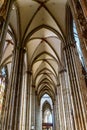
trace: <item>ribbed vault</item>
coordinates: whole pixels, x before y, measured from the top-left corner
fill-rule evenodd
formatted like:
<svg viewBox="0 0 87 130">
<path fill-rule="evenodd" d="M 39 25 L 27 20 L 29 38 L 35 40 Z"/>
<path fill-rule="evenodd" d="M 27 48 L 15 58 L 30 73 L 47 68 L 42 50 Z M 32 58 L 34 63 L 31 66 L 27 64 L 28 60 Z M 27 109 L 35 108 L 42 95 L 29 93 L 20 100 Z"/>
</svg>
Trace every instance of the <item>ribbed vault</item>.
<svg viewBox="0 0 87 130">
<path fill-rule="evenodd" d="M 25 47 L 28 59 L 27 61 L 29 70 L 30 71 L 32 71 L 32 82 L 38 95 L 39 95 L 39 100 L 45 93 L 48 94 L 54 101 L 56 93 L 56 88 L 59 83 L 59 76 L 58 74 L 60 67 L 63 67 L 62 56 L 62 51 L 63 43 L 65 40 L 65 11 L 65 7 L 67 0 L 20 0 L 16 0 L 14 3 L 10 16 L 10 24 L 9 24 L 7 37 L 5 45 L 5 51 L 3 56 L 1 65 L 7 64 L 12 62 L 12 57 L 13 53 L 12 52 L 14 44 L 16 48 L 20 48 L 19 44 L 21 43 L 24 49 Z M 60 14 L 61 11 L 61 16 Z"/>
<path fill-rule="evenodd" d="M 61 57 L 61 41 L 57 35 L 49 29 L 41 28 L 41 29 L 34 33 L 33 37 L 32 35 L 26 46 L 28 53 L 28 57 L 29 65 L 32 70 L 33 74 L 33 83 L 37 92 L 39 96 L 39 98 L 41 98 L 43 94 L 48 93 L 53 100 L 55 98 L 56 88 L 58 83 L 59 85 L 58 75 L 59 67 L 62 66 Z M 33 50 L 31 49 L 32 47 L 33 49 Z"/>
<path fill-rule="evenodd" d="M 64 129 L 74 130 L 72 129 L 81 130 L 86 130 L 86 117 L 87 119 L 86 110 L 86 85 L 86 80 L 87 80 L 85 60 L 86 60 L 86 50 L 84 45 L 86 42 L 86 37 L 83 36 L 85 27 L 86 21 L 83 10 L 81 8 L 80 4 L 82 0 L 78 1 L 72 0 L 0 0 L 0 91 L 0 100 L 0 129 L 7 130 L 28 130 L 33 129 L 37 130 L 46 129 L 59 129 L 66 130 Z M 79 47 L 80 43 L 77 39 L 78 35 L 81 41 L 81 45 L 82 53 Z M 81 56 L 77 55 L 77 49 L 81 54 Z M 82 63 L 80 63 L 79 57 L 81 58 Z M 73 19 L 75 22 L 75 26 L 74 28 Z M 75 46 L 78 45 L 79 49 Z"/>
</svg>

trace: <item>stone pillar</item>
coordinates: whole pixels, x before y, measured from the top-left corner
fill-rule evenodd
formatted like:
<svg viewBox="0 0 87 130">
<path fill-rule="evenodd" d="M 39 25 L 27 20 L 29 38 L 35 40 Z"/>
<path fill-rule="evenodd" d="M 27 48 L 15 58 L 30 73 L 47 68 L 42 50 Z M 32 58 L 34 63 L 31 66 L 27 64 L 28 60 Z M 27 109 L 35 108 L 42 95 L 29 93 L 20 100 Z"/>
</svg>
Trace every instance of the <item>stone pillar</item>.
<svg viewBox="0 0 87 130">
<path fill-rule="evenodd" d="M 80 105 L 80 109 L 82 110 L 80 110 L 82 118 L 81 116 L 81 120 L 82 128 L 83 130 L 87 129 L 87 124 L 86 126 L 87 120 L 87 107 L 86 106 L 87 98 L 86 94 L 87 96 L 87 87 L 86 87 L 84 75 L 82 73 L 82 67 L 80 62 L 79 57 L 76 53 L 77 52 L 74 48 L 73 54 L 75 66 L 76 77 L 77 79 L 78 86 L 76 91 L 78 91 L 78 98 Z M 85 98 L 84 97 L 86 97 L 86 101 Z"/>
<path fill-rule="evenodd" d="M 72 111 L 73 119 L 74 119 L 73 121 L 75 125 L 75 130 L 86 130 L 86 127 L 84 123 L 84 117 L 83 110 L 84 108 L 82 106 L 82 101 L 81 103 L 82 99 L 80 89 L 80 87 L 78 83 L 78 80 L 77 75 L 75 62 L 74 57 L 75 59 L 74 55 L 75 51 L 74 45 L 73 47 L 72 43 L 70 43 L 64 48 L 65 50 L 67 63 L 69 78 L 70 82 L 70 86 L 72 97 L 72 107 L 73 107 Z"/>
<path fill-rule="evenodd" d="M 56 106 L 55 104 L 56 108 L 56 122 L 55 120 L 56 126 L 56 130 L 60 130 L 60 126 L 62 126 L 61 121 L 61 116 L 60 112 L 61 114 L 60 109 L 60 101 L 59 101 L 61 97 L 61 93 L 60 89 L 61 91 L 60 85 L 61 84 L 57 85 L 57 89 L 56 102 Z"/>
<path fill-rule="evenodd" d="M 12 69 L 10 81 L 8 88 L 6 97 L 5 110 L 6 111 L 4 116 L 3 114 L 2 125 L 2 130 L 19 130 L 20 115 L 21 101 L 22 85 L 22 81 L 23 69 L 24 55 L 25 51 L 24 49 L 20 47 L 18 50 L 18 48 L 14 48 L 14 52 L 12 64 Z"/>
<path fill-rule="evenodd" d="M 42 130 L 42 124 L 41 111 L 40 103 L 38 97 L 37 93 L 36 92 L 35 101 L 35 130 Z"/>
<path fill-rule="evenodd" d="M 10 16 L 11 11 L 13 3 L 15 0 L 8 0 L 7 4 L 7 8 L 6 13 L 7 11 L 6 15 L 6 19 L 3 25 L 1 34 L 0 39 L 0 62 L 1 62 L 3 51 L 5 40 L 8 27 Z"/>
<path fill-rule="evenodd" d="M 25 121 L 26 119 L 25 130 L 31 130 L 31 113 L 32 115 L 31 110 L 32 96 L 31 98 L 32 94 L 32 72 L 28 70 L 27 73 L 27 83 L 26 96 L 26 117 Z"/>
<path fill-rule="evenodd" d="M 35 86 L 33 84 L 32 89 L 32 100 L 31 113 L 31 126 L 33 130 L 35 130 Z"/>
<path fill-rule="evenodd" d="M 61 69 L 59 72 L 60 85 L 57 89 L 57 93 L 60 93 L 58 92 L 59 90 L 60 89 L 62 97 L 63 111 L 64 112 L 62 116 L 60 117 L 65 119 L 63 119 L 64 121 L 64 129 L 66 130 L 70 129 L 68 130 L 74 130 L 74 127 L 72 115 L 72 103 L 71 105 L 72 99 L 70 90 L 69 86 L 70 88 L 69 84 L 66 70 L 65 69 Z"/>
<path fill-rule="evenodd" d="M 56 111 L 57 113 L 56 108 L 56 98 L 53 104 L 53 130 L 56 130 L 56 124 L 57 126 L 56 122 L 57 115 Z"/>
<path fill-rule="evenodd" d="M 52 125 L 52 130 L 54 130 L 54 126 L 53 128 L 54 124 L 53 125 L 54 121 L 54 118 L 53 107 L 51 111 L 52 113 L 52 121 L 53 127 Z M 52 106 L 53 106 L 53 105 L 52 104 Z"/>
<path fill-rule="evenodd" d="M 64 104 L 63 99 L 64 101 L 63 96 L 63 94 L 61 90 L 61 85 L 59 86 L 57 86 L 57 98 L 56 96 L 58 103 L 57 102 L 58 106 L 55 106 L 58 108 L 57 113 L 57 118 L 59 118 L 59 123 L 57 120 L 57 125 L 59 126 L 56 126 L 56 130 L 59 128 L 59 130 L 65 130 L 66 123 L 65 125 L 66 121 L 65 123 L 65 117 Z"/>
<path fill-rule="evenodd" d="M 41 101 L 40 103 L 40 130 L 42 130 L 42 112 L 41 105 Z"/>
<path fill-rule="evenodd" d="M 57 94 L 56 99 L 57 97 L 56 101 L 56 105 L 57 113 L 57 120 L 56 125 L 57 123 L 56 127 L 57 129 L 55 130 L 59 129 L 57 130 L 60 130 L 60 126 L 63 126 L 61 125 L 61 121 L 60 108 L 60 95 L 61 95 L 60 91 L 61 93 L 60 89 L 60 85 L 58 85 L 57 88 Z"/>
<path fill-rule="evenodd" d="M 78 57 L 76 58 L 76 64 L 78 65 L 77 69 L 78 73 L 79 83 L 80 87 L 79 87 L 81 95 L 82 101 L 80 98 L 82 107 L 84 122 L 84 124 L 87 130 L 87 124 L 86 126 L 87 120 L 87 104 L 86 106 L 87 102 L 87 68 L 86 70 L 87 66 L 87 19 L 85 19 L 83 12 L 83 11 L 80 4 L 78 0 L 77 1 L 77 2 L 74 0 L 70 0 L 69 3 L 72 13 L 73 17 L 75 21 L 79 37 L 82 51 L 84 57 L 85 63 L 85 67 L 86 65 L 85 70 L 85 74 L 83 75 L 82 71 L 82 67 L 79 61 L 78 60 Z M 82 2 L 82 0 L 80 0 L 81 2 Z M 83 1 L 83 2 L 85 1 L 83 0 Z M 78 62 L 77 64 L 77 60 Z"/>
<path fill-rule="evenodd" d="M 69 23 L 72 23 L 72 18 L 69 8 L 66 9 L 68 9 L 67 12 L 68 13 L 66 19 L 67 31 L 66 35 L 67 33 L 66 38 L 67 36 L 67 42 L 65 44 L 64 50 L 64 54 L 66 61 L 67 72 L 69 76 L 70 86 L 70 88 L 72 96 L 72 106 L 73 110 L 72 108 L 73 121 L 75 125 L 73 126 L 75 126 L 75 130 L 85 130 L 87 129 L 86 120 L 86 116 L 85 118 L 86 113 L 85 112 L 84 105 L 83 101 L 84 102 L 81 90 L 81 86 L 82 87 L 80 83 L 81 83 L 79 79 L 80 73 L 77 72 L 79 72 L 78 69 L 80 64 L 79 63 L 78 67 L 76 62 L 78 59 L 76 57 L 76 51 L 75 42 L 73 38 L 71 24 Z M 75 2 L 74 0 L 72 1 Z"/>
<path fill-rule="evenodd" d="M 21 103 L 21 107 L 20 120 L 20 126 L 19 130 L 25 130 L 26 120 L 26 106 L 27 108 L 26 101 L 26 95 L 27 91 L 26 93 L 27 85 L 27 74 L 25 69 L 24 67 L 23 77 L 22 88 L 22 92 Z"/>
</svg>

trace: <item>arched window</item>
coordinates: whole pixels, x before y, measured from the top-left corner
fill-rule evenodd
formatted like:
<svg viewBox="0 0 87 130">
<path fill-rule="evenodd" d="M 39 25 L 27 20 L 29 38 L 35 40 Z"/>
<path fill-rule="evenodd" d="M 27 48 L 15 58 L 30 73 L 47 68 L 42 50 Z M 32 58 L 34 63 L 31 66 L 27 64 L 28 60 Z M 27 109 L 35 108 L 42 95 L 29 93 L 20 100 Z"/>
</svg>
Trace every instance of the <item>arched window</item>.
<svg viewBox="0 0 87 130">
<path fill-rule="evenodd" d="M 73 30 L 74 38 L 76 42 L 77 51 L 79 56 L 79 58 L 81 62 L 82 66 L 86 72 L 86 67 L 84 59 L 81 48 L 80 43 L 80 42 L 77 31 L 76 26 L 74 20 L 73 23 Z"/>
<path fill-rule="evenodd" d="M 86 66 L 82 52 L 80 44 L 80 42 L 76 28 L 75 22 L 73 22 L 73 30 L 74 38 L 76 42 L 77 51 L 81 62 L 82 68 L 82 72 L 85 78 L 85 82 L 87 86 L 87 70 Z"/>
<path fill-rule="evenodd" d="M 86 71 L 86 68 L 83 55 L 82 52 L 80 44 L 80 42 L 77 31 L 76 26 L 74 21 L 73 24 L 73 28 L 74 38 L 76 42 L 77 51 L 82 65 Z"/>
<path fill-rule="evenodd" d="M 44 116 L 44 122 L 47 123 L 52 123 L 52 114 L 50 110 L 48 108 L 46 111 L 45 109 Z"/>
<path fill-rule="evenodd" d="M 44 94 L 41 99 L 42 109 L 42 129 L 45 130 L 47 129 L 52 130 L 53 124 L 53 110 L 52 112 L 53 108 L 53 105 L 51 97 L 47 94 Z"/>
</svg>

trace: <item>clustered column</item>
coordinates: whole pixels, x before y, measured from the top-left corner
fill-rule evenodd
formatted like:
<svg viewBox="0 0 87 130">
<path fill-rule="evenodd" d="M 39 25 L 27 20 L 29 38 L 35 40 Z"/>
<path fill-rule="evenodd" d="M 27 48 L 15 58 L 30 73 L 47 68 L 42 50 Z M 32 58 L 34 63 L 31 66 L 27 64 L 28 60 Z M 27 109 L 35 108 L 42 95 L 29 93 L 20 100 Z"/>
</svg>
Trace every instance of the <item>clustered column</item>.
<svg viewBox="0 0 87 130">
<path fill-rule="evenodd" d="M 2 130 L 19 130 L 20 114 L 21 101 L 22 85 L 22 79 L 23 71 L 24 55 L 25 51 L 24 49 L 20 47 L 21 48 L 15 48 L 14 51 L 12 66 L 12 71 L 10 81 L 8 88 L 6 97 L 5 110 L 2 121 Z"/>
<path fill-rule="evenodd" d="M 73 120 L 72 113 L 72 106 L 71 101 L 72 103 L 72 98 L 69 84 L 68 79 L 68 77 L 66 69 L 62 69 L 59 71 L 60 85 L 60 89 L 62 97 L 63 110 L 63 114 L 65 114 L 61 117 L 65 119 L 63 119 L 64 121 L 64 128 L 67 129 L 73 130 L 74 128 Z"/>
<path fill-rule="evenodd" d="M 61 90 L 60 85 L 61 84 L 57 85 L 57 90 L 56 103 L 56 108 L 57 114 L 56 112 L 57 116 L 56 123 L 56 130 L 58 129 L 59 130 L 60 130 L 60 126 L 62 126 L 61 123 L 60 110 L 60 104 L 59 100 L 60 100 L 61 91 L 59 90 Z"/>
<path fill-rule="evenodd" d="M 26 96 L 26 117 L 25 121 L 26 119 L 25 130 L 31 130 L 31 108 L 32 104 L 31 106 L 32 100 L 32 96 L 31 98 L 32 94 L 32 72 L 28 70 L 27 73 L 27 83 Z"/>
<path fill-rule="evenodd" d="M 58 101 L 58 105 L 59 117 L 60 123 L 59 121 L 60 129 L 60 130 L 65 129 L 65 115 L 64 110 L 63 97 L 61 89 L 61 84 L 57 89 L 57 93 Z M 57 116 L 58 116 L 58 115 L 57 114 Z"/>
<path fill-rule="evenodd" d="M 81 63 L 78 62 L 79 64 L 77 68 L 79 74 L 78 75 L 79 79 L 80 79 L 79 81 L 80 85 L 81 93 L 83 100 L 82 99 L 83 109 L 81 109 L 85 112 L 83 112 L 84 116 L 83 115 L 85 124 L 86 127 L 87 117 L 87 104 L 86 106 L 87 102 L 87 95 L 86 97 L 87 93 L 87 69 L 86 71 L 87 65 L 87 46 L 86 48 L 87 44 L 87 33 L 86 35 L 87 29 L 87 19 L 85 19 L 85 13 L 87 13 L 87 12 L 83 12 L 82 8 L 83 10 L 83 8 L 86 9 L 82 6 L 84 5 L 80 5 L 80 1 L 82 4 L 82 1 L 85 5 L 86 1 L 82 0 L 81 1 L 77 0 L 78 1 L 72 0 L 70 0 L 69 3 L 70 8 L 74 19 L 75 21 L 76 26 L 78 33 L 79 38 L 80 40 L 80 44 L 84 59 L 84 64 L 85 62 L 84 67 L 84 72 L 82 69 Z M 84 74 L 82 73 L 85 72 Z M 84 11 L 86 11 L 85 9 Z"/>
<path fill-rule="evenodd" d="M 59 129 L 60 130 L 65 129 L 63 130 L 68 129 L 69 129 L 73 130 L 73 126 L 72 121 L 70 108 L 71 108 L 70 100 L 71 96 L 70 98 L 70 93 L 68 89 L 68 86 L 67 88 L 65 82 L 64 77 L 64 73 L 66 72 L 63 71 L 59 73 L 60 77 L 59 75 L 60 79 L 60 85 L 57 86 L 57 94 L 56 101 L 57 99 L 56 103 L 57 115 L 56 113 L 57 119 L 56 124 L 57 122 L 56 129 L 56 130 Z"/>
<path fill-rule="evenodd" d="M 20 126 L 19 130 L 25 130 L 25 129 L 26 119 L 25 121 L 26 117 L 26 104 L 27 106 L 26 101 L 26 95 L 27 91 L 26 93 L 27 83 L 27 75 L 26 68 L 24 65 L 23 74 L 22 87 L 22 92 L 21 103 L 21 107 L 20 120 Z"/>
<path fill-rule="evenodd" d="M 74 122 L 73 122 L 75 125 L 75 130 L 79 130 L 77 129 L 81 130 L 85 130 L 86 128 L 85 123 L 84 125 L 84 120 L 82 106 L 81 101 L 82 100 L 81 97 L 80 93 L 81 95 L 80 91 L 78 81 L 76 74 L 75 63 L 73 60 L 73 59 L 75 55 L 72 53 L 74 53 L 74 49 L 75 49 L 73 45 L 72 47 L 72 43 L 71 45 L 67 45 L 65 48 L 66 57 L 67 61 L 68 70 L 70 82 L 70 87 L 72 95 L 72 104 L 73 108 L 72 111 L 72 115 L 74 118 Z"/>
<path fill-rule="evenodd" d="M 35 130 L 42 130 L 42 124 L 41 111 L 41 106 L 39 101 L 38 98 L 37 92 L 36 91 L 35 102 Z"/>
<path fill-rule="evenodd" d="M 67 35 L 67 41 L 64 48 L 64 53 L 66 60 L 67 71 L 69 76 L 70 86 L 70 88 L 72 96 L 72 106 L 73 110 L 72 108 L 73 121 L 75 128 L 75 130 L 85 130 L 87 129 L 86 126 L 85 118 L 84 114 L 85 116 L 84 112 L 83 101 L 80 87 L 81 87 L 79 83 L 80 83 L 79 78 L 79 74 L 77 73 L 78 67 L 75 60 L 76 58 L 76 49 L 75 42 L 73 38 L 71 25 L 72 23 L 72 17 L 68 6 L 67 8 L 67 14 L 68 12 L 66 19 Z"/>
<path fill-rule="evenodd" d="M 56 104 L 56 100 L 55 98 L 53 105 L 53 130 L 56 130 L 57 124 L 57 113 Z"/>
<path fill-rule="evenodd" d="M 32 89 L 32 100 L 31 113 L 31 128 L 34 130 L 35 130 L 35 86 L 33 84 Z"/>
</svg>

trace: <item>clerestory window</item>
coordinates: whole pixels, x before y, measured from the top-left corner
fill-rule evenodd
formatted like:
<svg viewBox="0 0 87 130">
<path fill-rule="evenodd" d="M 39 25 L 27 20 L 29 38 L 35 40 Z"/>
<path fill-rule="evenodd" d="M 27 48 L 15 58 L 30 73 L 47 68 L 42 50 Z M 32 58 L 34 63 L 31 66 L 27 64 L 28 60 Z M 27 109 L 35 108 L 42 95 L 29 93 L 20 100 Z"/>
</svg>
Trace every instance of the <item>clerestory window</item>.
<svg viewBox="0 0 87 130">
<path fill-rule="evenodd" d="M 73 23 L 73 32 L 76 43 L 77 50 L 79 57 L 80 60 L 83 68 L 86 70 L 86 68 L 83 55 L 82 52 L 80 44 L 80 42 L 77 31 L 76 26 L 74 21 Z"/>
</svg>

